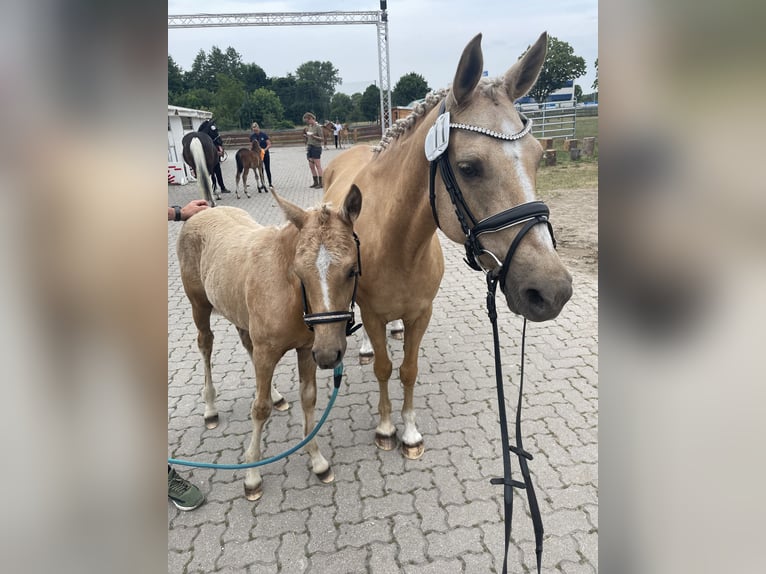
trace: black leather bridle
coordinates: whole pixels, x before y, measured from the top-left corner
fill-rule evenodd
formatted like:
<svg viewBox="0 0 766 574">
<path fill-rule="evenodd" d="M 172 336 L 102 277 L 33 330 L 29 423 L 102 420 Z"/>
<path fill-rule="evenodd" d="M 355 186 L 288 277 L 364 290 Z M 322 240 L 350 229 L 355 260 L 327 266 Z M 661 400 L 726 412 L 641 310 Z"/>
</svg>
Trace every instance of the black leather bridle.
<svg viewBox="0 0 766 574">
<path fill-rule="evenodd" d="M 346 321 L 346 336 L 349 336 L 362 327 L 362 323 L 355 324 L 355 305 L 358 283 L 358 279 L 362 272 L 359 237 L 352 231 L 357 250 L 357 268 L 354 274 L 354 288 L 349 311 L 334 311 L 315 313 L 309 313 L 309 307 L 305 287 L 301 280 L 301 287 L 303 306 L 303 318 L 310 331 L 313 331 L 313 325 L 320 324 Z"/>
<path fill-rule="evenodd" d="M 515 142 L 531 132 L 532 120 L 520 114 L 524 127 L 518 132 L 511 134 L 500 133 L 486 128 L 457 123 L 450 123 L 444 99 L 441 103 L 439 116 L 427 136 L 425 146 L 426 156 L 430 163 L 429 184 L 429 199 L 436 226 L 440 227 L 436 206 L 435 181 L 438 168 L 465 237 L 466 262 L 472 269 L 485 272 L 488 286 L 487 299 L 488 313 L 493 331 L 496 379 L 503 454 L 504 477 L 491 479 L 492 484 L 504 486 L 504 507 L 505 541 L 503 574 L 507 574 L 507 558 L 510 540 L 513 505 L 513 488 L 526 489 L 535 535 L 535 549 L 538 574 L 541 570 L 544 531 L 541 515 L 529 471 L 528 460 L 532 460 L 532 455 L 523 449 L 520 417 L 522 404 L 526 318 L 523 323 L 521 354 L 521 372 L 515 424 L 516 445 L 509 444 L 504 394 L 495 298 L 498 280 L 503 291 L 512 258 L 522 239 L 537 224 L 547 224 L 555 249 L 556 243 L 549 217 L 549 209 L 542 201 L 534 201 L 515 206 L 479 221 L 475 218 L 464 199 L 448 157 L 449 129 L 468 130 L 502 140 Z M 481 234 L 497 232 L 523 223 L 521 228 L 513 240 L 502 262 L 493 254 L 482 246 L 480 239 Z M 524 482 L 511 479 L 510 452 L 517 455 Z M 499 264 L 495 270 L 486 269 L 479 261 L 479 256 L 488 254 Z"/>
</svg>

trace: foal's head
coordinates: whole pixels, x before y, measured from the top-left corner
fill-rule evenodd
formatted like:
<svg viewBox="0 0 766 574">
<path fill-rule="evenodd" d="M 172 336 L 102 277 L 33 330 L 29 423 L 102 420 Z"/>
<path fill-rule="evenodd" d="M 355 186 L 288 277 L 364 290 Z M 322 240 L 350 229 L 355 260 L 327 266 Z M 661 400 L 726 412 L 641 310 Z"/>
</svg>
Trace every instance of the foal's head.
<svg viewBox="0 0 766 574">
<path fill-rule="evenodd" d="M 336 210 L 326 204 L 314 209 L 305 210 L 273 194 L 289 221 L 295 225 L 299 232 L 293 264 L 294 271 L 302 283 L 305 294 L 305 312 L 310 318 L 311 327 L 314 332 L 313 357 L 319 367 L 327 369 L 336 367 L 342 359 L 346 349 L 346 328 L 350 308 L 355 295 L 357 278 L 360 272 L 358 247 L 353 230 L 353 224 L 359 215 L 362 203 L 361 193 L 356 186 L 352 186 L 341 207 Z"/>
</svg>

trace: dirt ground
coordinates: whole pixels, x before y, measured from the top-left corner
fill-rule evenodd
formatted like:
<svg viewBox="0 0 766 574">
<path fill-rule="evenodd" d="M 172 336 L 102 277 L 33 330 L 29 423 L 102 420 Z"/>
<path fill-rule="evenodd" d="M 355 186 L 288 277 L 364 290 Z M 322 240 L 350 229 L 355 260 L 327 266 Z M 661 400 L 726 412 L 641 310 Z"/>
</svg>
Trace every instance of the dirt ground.
<svg viewBox="0 0 766 574">
<path fill-rule="evenodd" d="M 567 265 L 589 273 L 597 274 L 598 256 L 598 189 L 578 189 L 576 190 L 556 190 L 538 194 L 540 199 L 546 202 L 551 212 L 551 221 L 557 241 L 559 254 Z"/>
</svg>

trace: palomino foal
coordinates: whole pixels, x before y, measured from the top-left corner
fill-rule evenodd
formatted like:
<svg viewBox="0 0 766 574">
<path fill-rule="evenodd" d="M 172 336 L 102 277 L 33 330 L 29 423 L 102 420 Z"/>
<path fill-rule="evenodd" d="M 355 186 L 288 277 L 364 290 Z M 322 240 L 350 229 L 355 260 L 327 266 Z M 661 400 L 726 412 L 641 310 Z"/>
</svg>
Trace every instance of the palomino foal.
<svg viewBox="0 0 766 574">
<path fill-rule="evenodd" d="M 359 255 L 353 224 L 360 212 L 362 199 L 358 189 L 352 188 L 337 211 L 326 204 L 307 211 L 273 194 L 289 222 L 279 227 L 258 225 L 244 210 L 231 207 L 219 207 L 201 212 L 186 222 L 179 235 L 177 249 L 183 285 L 192 307 L 193 318 L 198 330 L 198 345 L 204 360 L 205 379 L 203 395 L 205 402 L 205 424 L 210 429 L 218 425 L 218 412 L 214 403 L 216 395 L 211 376 L 211 357 L 214 337 L 210 327 L 210 316 L 214 310 L 234 324 L 255 366 L 256 394 L 251 410 L 253 434 L 245 456 L 246 464 L 261 460 L 261 437 L 264 425 L 274 405 L 285 402 L 271 383 L 275 365 L 290 348 L 297 351 L 301 401 L 304 417 L 304 437 L 313 429 L 316 398 L 316 367 L 331 369 L 340 364 L 346 349 L 346 324 L 353 316 L 353 301 L 358 273 Z M 315 439 L 306 446 L 313 472 L 325 483 L 335 478 Z M 257 467 L 246 470 L 245 495 L 251 501 L 262 497 L 262 479 Z M 319 314 L 322 320 L 311 320 Z"/>
</svg>

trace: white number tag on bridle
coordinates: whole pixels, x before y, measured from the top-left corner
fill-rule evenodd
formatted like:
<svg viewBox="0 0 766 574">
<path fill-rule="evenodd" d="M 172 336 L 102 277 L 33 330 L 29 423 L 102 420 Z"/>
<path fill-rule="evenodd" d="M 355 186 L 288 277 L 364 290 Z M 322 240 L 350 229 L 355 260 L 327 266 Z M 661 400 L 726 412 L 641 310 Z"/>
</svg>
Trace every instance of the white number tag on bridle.
<svg viewBox="0 0 766 574">
<path fill-rule="evenodd" d="M 450 126 L 450 113 L 446 112 L 438 116 L 434 124 L 428 131 L 425 141 L 425 154 L 428 161 L 433 161 L 443 154 L 448 147 Z"/>
</svg>

